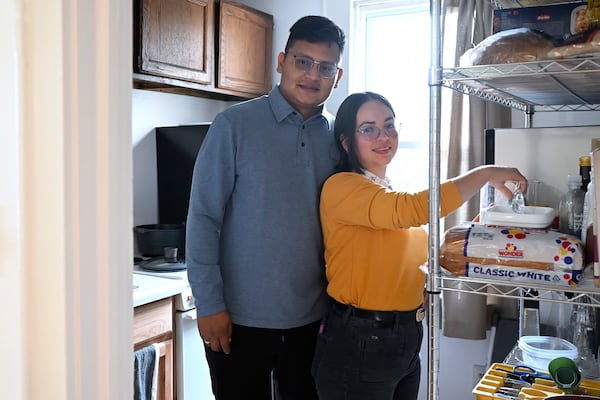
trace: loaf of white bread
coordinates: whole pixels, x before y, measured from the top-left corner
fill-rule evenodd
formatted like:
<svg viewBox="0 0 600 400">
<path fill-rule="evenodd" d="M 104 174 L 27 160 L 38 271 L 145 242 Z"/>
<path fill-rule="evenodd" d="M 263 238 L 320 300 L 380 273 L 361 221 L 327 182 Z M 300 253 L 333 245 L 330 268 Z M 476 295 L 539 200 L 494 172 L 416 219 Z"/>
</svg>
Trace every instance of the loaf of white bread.
<svg viewBox="0 0 600 400">
<path fill-rule="evenodd" d="M 550 36 L 540 31 L 534 30 L 527 28 L 517 28 L 499 32 L 488 37 L 483 40 L 473 48 L 467 50 L 460 58 L 460 67 L 466 67 L 480 65 L 515 63 L 548 59 L 548 52 L 554 48 L 555 44 Z"/>
<path fill-rule="evenodd" d="M 554 40 L 546 33 L 528 28 L 517 28 L 498 32 L 484 39 L 474 47 L 467 50 L 460 58 L 460 67 L 496 64 L 517 63 L 542 60 L 562 59 L 592 55 L 597 55 L 600 51 L 600 29 L 591 29 L 579 32 L 560 40 Z"/>
<path fill-rule="evenodd" d="M 555 271 L 567 273 L 577 272 L 578 276 L 584 267 L 584 249 L 582 243 L 576 237 L 551 230 L 532 229 L 470 223 L 453 227 L 445 232 L 440 251 L 440 266 L 452 273 L 458 275 L 469 275 L 469 270 L 475 266 L 495 268 L 499 271 L 506 267 L 511 268 L 521 268 L 539 271 Z"/>
</svg>

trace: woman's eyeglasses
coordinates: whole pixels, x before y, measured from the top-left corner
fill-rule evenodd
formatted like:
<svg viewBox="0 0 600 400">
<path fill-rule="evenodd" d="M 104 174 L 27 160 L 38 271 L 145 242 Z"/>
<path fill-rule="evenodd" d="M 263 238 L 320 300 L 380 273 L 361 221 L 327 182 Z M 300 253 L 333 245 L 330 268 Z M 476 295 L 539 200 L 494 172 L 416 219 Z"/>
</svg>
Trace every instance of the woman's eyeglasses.
<svg viewBox="0 0 600 400">
<path fill-rule="evenodd" d="M 305 72 L 311 71 L 314 65 L 318 65 L 318 75 L 322 78 L 329 79 L 333 79 L 336 75 L 339 68 L 335 64 L 324 62 L 319 62 L 315 61 L 310 58 L 303 56 L 293 55 L 294 59 L 294 64 L 296 68 Z"/>
<path fill-rule="evenodd" d="M 360 127 L 356 130 L 362 137 L 371 141 L 374 141 L 378 139 L 381 133 L 382 129 L 374 125 L 368 125 Z M 395 123 L 389 123 L 384 126 L 383 131 L 388 138 L 396 138 L 398 135 L 398 129 Z"/>
</svg>

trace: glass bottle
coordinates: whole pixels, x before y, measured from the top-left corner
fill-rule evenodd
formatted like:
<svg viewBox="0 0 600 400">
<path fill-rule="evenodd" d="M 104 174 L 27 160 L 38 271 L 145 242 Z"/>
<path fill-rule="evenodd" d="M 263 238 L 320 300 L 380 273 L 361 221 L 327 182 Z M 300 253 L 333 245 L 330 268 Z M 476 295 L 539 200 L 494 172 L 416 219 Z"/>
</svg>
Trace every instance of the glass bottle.
<svg viewBox="0 0 600 400">
<path fill-rule="evenodd" d="M 559 206 L 559 231 L 564 233 L 573 235 L 580 239 L 583 219 L 583 209 L 585 193 L 581 189 L 581 175 L 568 175 L 568 190 L 561 198 Z"/>
<path fill-rule="evenodd" d="M 587 192 L 589 183 L 591 179 L 591 157 L 587 155 L 579 157 L 579 174 L 582 178 L 581 189 L 585 192 Z"/>
<path fill-rule="evenodd" d="M 574 309 L 576 316 L 576 320 L 574 328 L 573 343 L 577 348 L 578 352 L 578 358 L 576 362 L 584 377 L 592 378 L 598 376 L 598 366 L 593 355 L 592 346 L 595 346 L 594 340 L 595 330 L 593 319 L 590 314 L 590 309 L 593 308 L 579 303 Z"/>
</svg>

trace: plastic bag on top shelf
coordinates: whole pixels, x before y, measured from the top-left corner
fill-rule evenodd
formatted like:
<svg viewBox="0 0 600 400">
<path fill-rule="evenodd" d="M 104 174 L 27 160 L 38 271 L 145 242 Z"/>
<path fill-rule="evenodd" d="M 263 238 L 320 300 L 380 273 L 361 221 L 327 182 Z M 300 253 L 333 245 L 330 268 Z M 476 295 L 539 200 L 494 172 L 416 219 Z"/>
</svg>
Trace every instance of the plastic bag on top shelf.
<svg viewBox="0 0 600 400">
<path fill-rule="evenodd" d="M 594 29 L 594 30 L 578 33 L 567 38 L 558 46 L 552 49 L 548 53 L 548 57 L 554 59 L 560 59 L 572 57 L 590 55 L 600 52 L 600 29 Z"/>
<path fill-rule="evenodd" d="M 488 37 L 472 48 L 466 51 L 460 58 L 460 67 L 466 67 L 480 65 L 515 63 L 533 61 L 547 59 L 548 52 L 555 47 L 555 44 L 550 36 L 540 31 L 527 28 L 517 28 L 499 32 Z"/>
</svg>

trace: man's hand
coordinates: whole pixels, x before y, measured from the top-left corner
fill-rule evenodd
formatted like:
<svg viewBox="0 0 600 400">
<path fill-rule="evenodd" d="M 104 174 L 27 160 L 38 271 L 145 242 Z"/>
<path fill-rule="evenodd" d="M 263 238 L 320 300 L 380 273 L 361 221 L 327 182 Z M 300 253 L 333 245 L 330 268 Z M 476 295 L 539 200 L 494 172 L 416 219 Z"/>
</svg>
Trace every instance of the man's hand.
<svg viewBox="0 0 600 400">
<path fill-rule="evenodd" d="M 230 354 L 230 346 L 232 330 L 232 324 L 231 319 L 227 311 L 224 311 L 219 313 L 203 317 L 199 317 L 197 321 L 198 328 L 200 335 L 206 346 L 217 352 L 222 351 L 226 354 Z"/>
</svg>

